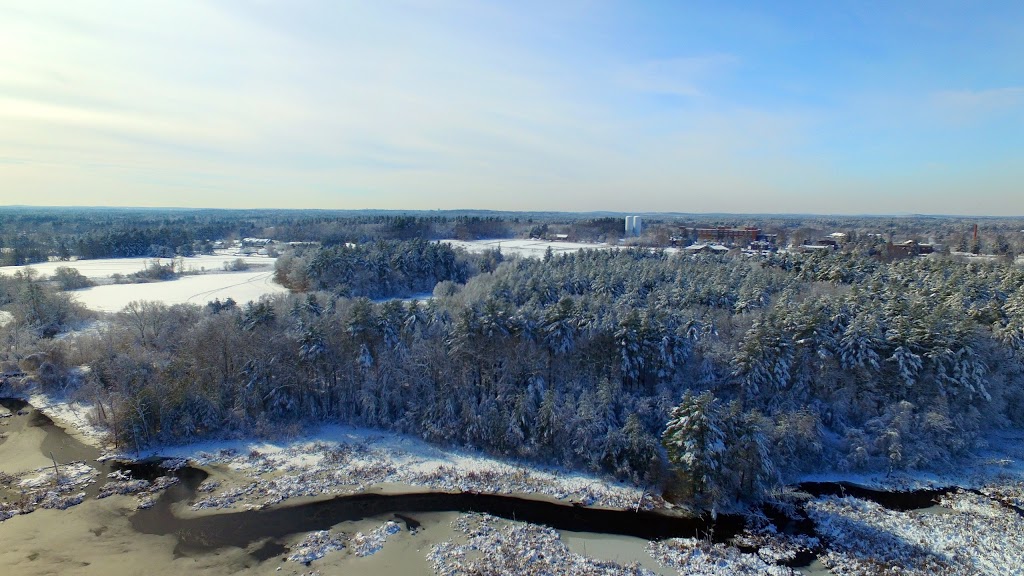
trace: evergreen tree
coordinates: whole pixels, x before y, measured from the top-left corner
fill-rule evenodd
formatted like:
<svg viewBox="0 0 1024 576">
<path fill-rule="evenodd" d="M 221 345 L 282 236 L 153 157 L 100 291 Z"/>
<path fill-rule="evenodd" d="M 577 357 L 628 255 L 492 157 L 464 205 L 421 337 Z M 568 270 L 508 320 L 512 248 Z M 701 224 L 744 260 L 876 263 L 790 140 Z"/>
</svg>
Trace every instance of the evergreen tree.
<svg viewBox="0 0 1024 576">
<path fill-rule="evenodd" d="M 662 436 L 662 441 L 675 476 L 674 488 L 684 497 L 691 497 L 701 506 L 714 507 L 721 501 L 727 490 L 727 472 L 724 468 L 726 432 L 723 428 L 723 409 L 719 400 L 709 391 L 696 395 L 688 390 L 679 405 L 672 410 Z"/>
</svg>

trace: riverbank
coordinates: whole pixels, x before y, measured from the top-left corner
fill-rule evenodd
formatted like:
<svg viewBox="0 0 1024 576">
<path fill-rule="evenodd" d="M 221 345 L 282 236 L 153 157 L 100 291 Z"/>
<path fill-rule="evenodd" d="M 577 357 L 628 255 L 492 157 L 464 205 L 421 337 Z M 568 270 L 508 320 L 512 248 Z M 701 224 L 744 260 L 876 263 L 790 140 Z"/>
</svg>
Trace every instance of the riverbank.
<svg viewBox="0 0 1024 576">
<path fill-rule="evenodd" d="M 849 486 L 804 483 L 805 492 L 785 493 L 775 509 L 753 514 L 732 528 L 721 523 L 734 521 L 722 516 L 712 532 L 694 527 L 694 537 L 627 536 L 620 532 L 599 534 L 600 522 L 583 519 L 572 525 L 573 504 L 622 510 L 661 509 L 666 505 L 641 489 L 578 474 L 505 462 L 466 451 L 445 450 L 405 436 L 349 427 L 328 426 L 302 437 L 275 442 L 236 440 L 172 447 L 134 456 L 169 456 L 158 475 L 175 468 L 195 473 L 177 485 L 154 483 L 141 497 L 117 493 L 98 500 L 99 486 L 132 482 L 124 478 L 82 477 L 91 486 L 70 510 L 44 509 L 0 522 L 0 537 L 8 546 L 0 560 L 18 573 L 131 574 L 134 560 L 160 563 L 145 572 L 159 574 L 188 570 L 200 574 L 346 572 L 383 574 L 479 574 L 501 569 L 527 574 L 817 574 L 872 575 L 898 568 L 901 574 L 1019 574 L 1024 562 L 1024 511 L 1020 510 L 1022 485 L 1012 446 L 1003 458 L 965 470 L 979 486 L 927 491 L 874 493 Z M 0 442 L 32 467 L 57 431 L 51 428 L 42 438 L 26 425 L 31 414 L 12 405 L 6 421 L 7 438 Z M 537 503 L 559 503 L 564 518 L 515 514 L 513 493 Z M 44 403 L 50 413 L 87 422 L 85 408 L 65 406 L 51 398 Z M 18 472 L 18 482 L 53 483 L 45 467 Z M 488 510 L 486 491 L 500 502 L 493 515 L 458 512 L 463 509 Z M 113 566 L 95 552 L 126 554 L 125 564 Z M 232 535 L 233 526 L 274 527 Z M 395 494 L 410 494 L 410 499 L 388 499 Z M 861 477 L 867 485 L 879 478 Z M 0 459 L 0 471 L 11 465 Z"/>
<path fill-rule="evenodd" d="M 258 509 L 296 498 L 327 497 L 372 491 L 386 494 L 425 489 L 452 492 L 468 491 L 489 494 L 511 494 L 593 507 L 648 510 L 669 508 L 667 503 L 648 489 L 562 468 L 498 459 L 474 451 L 439 447 L 408 435 L 341 425 L 318 426 L 275 440 L 249 438 L 200 441 L 194 444 L 152 447 L 139 452 L 112 449 L 106 442 L 107 434 L 88 419 L 92 407 L 30 388 L 17 393 L 77 440 L 101 450 L 101 459 L 140 460 L 155 457 L 178 459 L 217 473 L 206 489 L 206 496 L 194 509 Z"/>
</svg>

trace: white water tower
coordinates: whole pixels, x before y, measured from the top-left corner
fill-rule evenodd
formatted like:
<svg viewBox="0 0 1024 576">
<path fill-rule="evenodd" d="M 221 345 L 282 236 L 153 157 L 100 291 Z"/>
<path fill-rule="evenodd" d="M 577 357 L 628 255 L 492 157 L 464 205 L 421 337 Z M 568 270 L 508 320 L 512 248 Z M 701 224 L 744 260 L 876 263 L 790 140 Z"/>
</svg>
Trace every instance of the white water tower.
<svg viewBox="0 0 1024 576">
<path fill-rule="evenodd" d="M 638 216 L 627 216 L 625 219 L 625 232 L 627 236 L 640 236 L 642 231 L 642 219 Z"/>
</svg>

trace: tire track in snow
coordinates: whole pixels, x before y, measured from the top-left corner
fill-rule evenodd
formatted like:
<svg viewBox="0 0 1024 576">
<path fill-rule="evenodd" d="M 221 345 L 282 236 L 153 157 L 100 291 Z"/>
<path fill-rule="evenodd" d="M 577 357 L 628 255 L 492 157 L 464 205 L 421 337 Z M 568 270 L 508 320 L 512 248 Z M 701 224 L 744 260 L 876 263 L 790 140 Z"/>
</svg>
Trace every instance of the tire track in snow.
<svg viewBox="0 0 1024 576">
<path fill-rule="evenodd" d="M 186 299 L 185 302 L 190 302 L 195 298 L 209 297 L 208 296 L 224 290 L 253 283 L 259 281 L 263 281 L 264 284 L 271 285 L 273 283 L 269 281 L 273 274 L 273 272 L 267 272 L 255 275 L 245 281 L 234 284 L 222 286 L 195 294 Z"/>
</svg>

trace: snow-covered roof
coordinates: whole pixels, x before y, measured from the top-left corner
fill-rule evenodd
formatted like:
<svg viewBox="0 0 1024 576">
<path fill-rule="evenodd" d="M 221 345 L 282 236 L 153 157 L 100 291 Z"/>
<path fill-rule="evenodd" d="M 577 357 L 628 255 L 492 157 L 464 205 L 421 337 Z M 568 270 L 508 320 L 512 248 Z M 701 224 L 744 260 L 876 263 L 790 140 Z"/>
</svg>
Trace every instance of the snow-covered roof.
<svg viewBox="0 0 1024 576">
<path fill-rule="evenodd" d="M 699 243 L 688 246 L 684 248 L 685 251 L 694 252 L 699 252 L 706 249 L 711 250 L 717 252 L 728 252 L 730 248 L 717 244 L 709 244 Z"/>
</svg>

